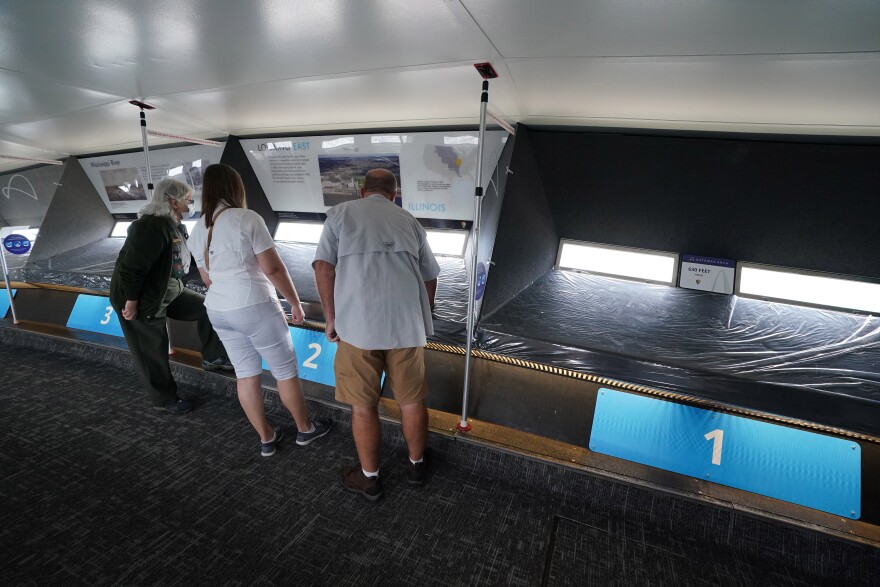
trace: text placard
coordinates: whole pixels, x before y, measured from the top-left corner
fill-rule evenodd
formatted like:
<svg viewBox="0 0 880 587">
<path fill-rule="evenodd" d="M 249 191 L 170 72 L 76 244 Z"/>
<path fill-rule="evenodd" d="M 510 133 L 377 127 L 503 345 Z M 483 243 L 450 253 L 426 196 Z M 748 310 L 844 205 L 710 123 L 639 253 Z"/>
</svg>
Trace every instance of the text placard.
<svg viewBox="0 0 880 587">
<path fill-rule="evenodd" d="M 732 294 L 734 289 L 736 266 L 735 260 L 693 255 L 682 255 L 679 276 L 679 286 L 685 288 L 727 294 Z"/>
</svg>

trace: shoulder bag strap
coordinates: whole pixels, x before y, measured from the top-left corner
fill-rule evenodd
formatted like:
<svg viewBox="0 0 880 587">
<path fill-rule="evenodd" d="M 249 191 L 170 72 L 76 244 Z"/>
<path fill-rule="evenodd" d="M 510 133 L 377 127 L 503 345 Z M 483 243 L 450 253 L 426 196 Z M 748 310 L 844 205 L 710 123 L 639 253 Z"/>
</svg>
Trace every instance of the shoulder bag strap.
<svg viewBox="0 0 880 587">
<path fill-rule="evenodd" d="M 211 227 L 208 229 L 208 233 L 207 240 L 204 252 L 205 268 L 208 271 L 210 271 L 209 255 L 209 249 L 212 239 L 213 228 L 216 224 L 217 220 L 222 213 L 229 209 L 228 207 L 223 207 L 220 211 L 216 213 L 213 219 Z"/>
</svg>

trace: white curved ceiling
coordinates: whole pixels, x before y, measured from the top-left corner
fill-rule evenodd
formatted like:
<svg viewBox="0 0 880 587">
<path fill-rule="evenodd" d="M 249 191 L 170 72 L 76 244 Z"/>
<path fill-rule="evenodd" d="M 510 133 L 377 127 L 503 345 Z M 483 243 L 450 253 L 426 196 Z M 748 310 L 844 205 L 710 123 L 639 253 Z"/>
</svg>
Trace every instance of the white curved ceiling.
<svg viewBox="0 0 880 587">
<path fill-rule="evenodd" d="M 45 158 L 137 148 L 141 143 L 137 109 L 127 102 L 138 98 L 158 107 L 147 115 L 151 129 L 202 137 L 350 129 L 477 125 L 481 79 L 471 64 L 490 60 L 501 76 L 490 84 L 490 108 L 513 123 L 876 136 L 880 133 L 880 2 L 869 0 L 373 0 L 0 0 L 0 154 Z M 28 164 L 0 158 L 0 172 Z"/>
</svg>

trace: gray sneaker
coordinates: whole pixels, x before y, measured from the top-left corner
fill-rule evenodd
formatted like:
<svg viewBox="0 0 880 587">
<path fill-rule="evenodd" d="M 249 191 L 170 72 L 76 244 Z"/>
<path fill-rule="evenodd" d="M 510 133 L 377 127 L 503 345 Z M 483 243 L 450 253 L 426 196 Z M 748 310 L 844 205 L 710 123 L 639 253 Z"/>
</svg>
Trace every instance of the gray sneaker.
<svg viewBox="0 0 880 587">
<path fill-rule="evenodd" d="M 276 452 L 277 446 L 281 441 L 283 437 L 283 428 L 275 428 L 273 438 L 269 442 L 261 443 L 261 456 L 266 457 L 272 457 Z"/>
<path fill-rule="evenodd" d="M 330 432 L 332 424 L 330 420 L 322 420 L 320 421 L 311 421 L 314 428 L 313 432 L 297 432 L 296 444 L 301 446 L 305 446 L 317 439 L 326 435 Z"/>
<path fill-rule="evenodd" d="M 203 360 L 202 362 L 203 370 L 208 371 L 214 371 L 218 370 L 231 371 L 235 369 L 228 357 L 220 357 L 212 360 Z"/>
</svg>

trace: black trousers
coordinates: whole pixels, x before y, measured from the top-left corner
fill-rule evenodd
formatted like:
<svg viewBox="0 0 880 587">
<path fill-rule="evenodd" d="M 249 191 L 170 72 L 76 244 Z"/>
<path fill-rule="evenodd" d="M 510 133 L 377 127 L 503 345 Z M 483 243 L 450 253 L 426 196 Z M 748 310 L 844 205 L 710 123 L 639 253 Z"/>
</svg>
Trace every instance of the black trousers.
<svg viewBox="0 0 880 587">
<path fill-rule="evenodd" d="M 196 321 L 198 333 L 202 346 L 202 355 L 204 360 L 214 360 L 221 357 L 226 357 L 226 351 L 209 321 L 204 304 L 204 296 L 185 288 L 165 309 L 165 315 L 148 317 L 139 313 L 137 319 L 130 321 L 124 319 L 121 314 L 121 308 L 115 307 L 125 339 L 129 347 L 133 361 L 154 406 L 161 406 L 178 399 L 177 385 L 172 376 L 168 356 L 169 344 L 165 317 L 183 321 Z"/>
</svg>

